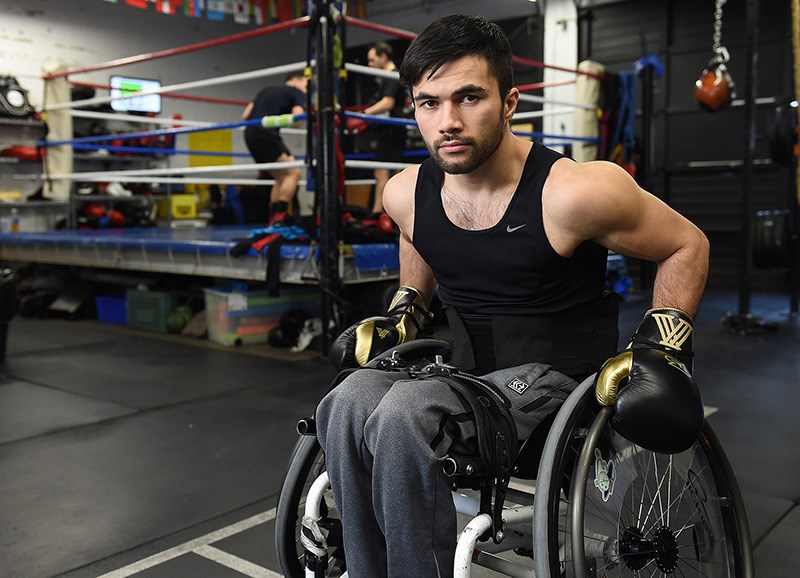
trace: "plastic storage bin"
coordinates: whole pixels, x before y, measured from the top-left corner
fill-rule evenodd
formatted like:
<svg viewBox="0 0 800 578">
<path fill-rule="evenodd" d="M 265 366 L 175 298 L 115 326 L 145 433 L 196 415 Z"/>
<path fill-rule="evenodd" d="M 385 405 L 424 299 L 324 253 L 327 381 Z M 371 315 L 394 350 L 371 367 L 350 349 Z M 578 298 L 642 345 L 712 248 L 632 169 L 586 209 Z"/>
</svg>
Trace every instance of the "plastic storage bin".
<svg viewBox="0 0 800 578">
<path fill-rule="evenodd" d="M 126 321 L 128 327 L 157 332 L 167 332 L 167 317 L 173 308 L 173 301 L 170 294 L 157 291 L 144 291 L 129 289 L 126 293 Z"/>
<path fill-rule="evenodd" d="M 171 213 L 173 218 L 180 219 L 193 219 L 197 218 L 197 204 L 195 194 L 173 194 L 170 199 L 171 205 Z"/>
<path fill-rule="evenodd" d="M 304 288 L 288 290 L 284 289 L 279 297 L 269 297 L 266 291 L 239 292 L 231 290 L 212 288 L 204 288 L 208 335 L 211 341 L 228 346 L 235 346 L 267 342 L 269 331 L 278 325 L 281 314 L 289 310 L 298 308 L 306 310 L 312 315 L 317 315 L 319 295 L 317 290 Z"/>
<path fill-rule="evenodd" d="M 96 296 L 95 301 L 98 319 L 100 322 L 112 324 L 125 325 L 127 320 L 126 307 L 126 299 L 123 295 L 118 297 L 112 296 Z"/>
</svg>

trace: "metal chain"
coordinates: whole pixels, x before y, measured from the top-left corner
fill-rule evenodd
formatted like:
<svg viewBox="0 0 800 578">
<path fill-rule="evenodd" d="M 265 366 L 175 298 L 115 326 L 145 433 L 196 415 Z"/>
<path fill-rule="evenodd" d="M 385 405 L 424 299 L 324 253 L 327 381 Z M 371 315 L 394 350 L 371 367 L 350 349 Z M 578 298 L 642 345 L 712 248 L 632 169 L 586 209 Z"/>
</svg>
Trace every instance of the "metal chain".
<svg viewBox="0 0 800 578">
<path fill-rule="evenodd" d="M 721 44 L 722 32 L 722 28 L 723 6 L 726 4 L 727 0 L 715 0 L 714 23 L 713 44 L 712 48 L 715 55 L 713 61 L 719 64 L 726 63 L 729 59 L 729 54 L 727 48 Z"/>
</svg>

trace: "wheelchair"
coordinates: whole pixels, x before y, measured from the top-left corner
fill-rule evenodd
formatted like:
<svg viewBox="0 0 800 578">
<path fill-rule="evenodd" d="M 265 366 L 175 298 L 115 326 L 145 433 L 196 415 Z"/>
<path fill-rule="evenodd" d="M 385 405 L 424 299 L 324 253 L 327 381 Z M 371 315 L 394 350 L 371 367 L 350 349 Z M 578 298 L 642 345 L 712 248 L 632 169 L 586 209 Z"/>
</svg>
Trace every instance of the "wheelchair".
<svg viewBox="0 0 800 578">
<path fill-rule="evenodd" d="M 551 420 L 523 443 L 516 460 L 514 476 L 506 492 L 500 528 L 493 527 L 493 511 L 474 490 L 454 483 L 453 497 L 460 519 L 467 520 L 456 547 L 454 578 L 468 578 L 474 564 L 511 577 L 562 578 L 661 577 L 676 576 L 750 578 L 754 576 L 751 540 L 744 505 L 733 473 L 721 445 L 707 422 L 693 447 L 679 454 L 658 454 L 636 445 L 616 433 L 609 423 L 614 407 L 601 407 L 595 400 L 594 375 L 577 386 Z M 298 430 L 301 435 L 293 451 L 278 499 L 275 531 L 277 555 L 286 578 L 347 576 L 340 520 L 327 479 L 324 454 L 314 434 L 313 418 L 299 421 Z M 369 363 L 374 367 L 399 354 L 414 363 L 426 363 L 446 342 L 424 339 L 397 347 Z M 302 537 L 312 527 L 314 536 Z"/>
</svg>

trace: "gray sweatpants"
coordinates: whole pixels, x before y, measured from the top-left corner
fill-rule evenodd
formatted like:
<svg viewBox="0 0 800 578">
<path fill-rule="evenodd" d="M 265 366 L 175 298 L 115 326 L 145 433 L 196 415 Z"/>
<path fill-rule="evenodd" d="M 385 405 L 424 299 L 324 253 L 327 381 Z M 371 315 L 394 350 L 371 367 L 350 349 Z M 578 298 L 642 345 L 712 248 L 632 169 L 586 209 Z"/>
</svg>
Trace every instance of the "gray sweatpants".
<svg viewBox="0 0 800 578">
<path fill-rule="evenodd" d="M 405 374 L 364 368 L 350 375 L 320 402 L 316 414 L 318 436 L 326 457 L 326 464 L 335 500 L 343 522 L 345 557 L 350 578 L 431 578 L 452 576 L 456 538 L 456 516 L 448 480 L 442 472 L 442 462 L 451 450 L 463 453 L 478 447 L 470 409 L 448 385 L 436 379 L 407 379 Z M 499 386 L 511 402 L 513 415 L 521 440 L 527 438 L 541 420 L 557 409 L 578 383 L 542 364 L 527 364 L 514 368 L 499 370 L 484 377 Z"/>
</svg>

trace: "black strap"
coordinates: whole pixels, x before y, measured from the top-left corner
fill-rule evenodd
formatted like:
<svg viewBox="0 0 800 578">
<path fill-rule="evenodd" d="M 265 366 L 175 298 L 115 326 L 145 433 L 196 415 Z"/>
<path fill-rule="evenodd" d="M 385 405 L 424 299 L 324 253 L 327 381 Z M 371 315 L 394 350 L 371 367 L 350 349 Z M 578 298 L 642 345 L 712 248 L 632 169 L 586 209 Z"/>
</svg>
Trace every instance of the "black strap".
<svg viewBox="0 0 800 578">
<path fill-rule="evenodd" d="M 519 446 L 517 429 L 510 412 L 510 403 L 499 391 L 495 384 L 446 365 L 437 363 L 424 367 L 418 379 L 436 378 L 444 382 L 460 395 L 469 405 L 474 415 L 478 444 L 478 456 L 462 456 L 451 454 L 448 459 L 454 466 L 452 473 L 456 479 L 456 484 L 471 486 L 481 490 L 480 512 L 489 514 L 492 519 L 492 539 L 496 544 L 502 540 L 502 511 Z"/>
</svg>

